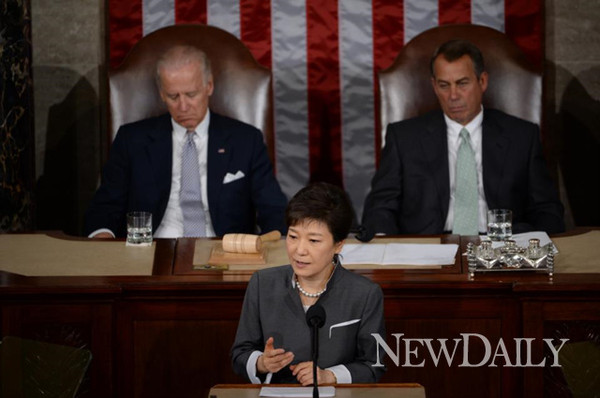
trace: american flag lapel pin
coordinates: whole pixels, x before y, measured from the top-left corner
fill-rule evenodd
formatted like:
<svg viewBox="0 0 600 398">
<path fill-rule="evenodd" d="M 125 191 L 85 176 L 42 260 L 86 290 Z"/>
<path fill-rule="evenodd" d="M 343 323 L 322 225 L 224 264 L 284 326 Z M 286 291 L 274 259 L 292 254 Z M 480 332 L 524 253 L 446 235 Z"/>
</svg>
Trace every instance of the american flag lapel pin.
<svg viewBox="0 0 600 398">
<path fill-rule="evenodd" d="M 217 152 L 220 154 L 224 154 L 225 153 L 225 149 L 223 148 L 219 148 Z"/>
</svg>

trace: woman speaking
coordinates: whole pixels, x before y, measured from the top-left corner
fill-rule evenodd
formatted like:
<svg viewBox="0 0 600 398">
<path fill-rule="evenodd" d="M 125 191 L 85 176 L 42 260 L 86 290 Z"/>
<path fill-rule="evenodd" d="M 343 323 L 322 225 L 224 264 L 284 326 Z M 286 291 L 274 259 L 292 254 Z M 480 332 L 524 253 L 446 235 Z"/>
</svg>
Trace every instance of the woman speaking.
<svg viewBox="0 0 600 398">
<path fill-rule="evenodd" d="M 377 381 L 385 371 L 385 367 L 375 367 L 377 345 L 371 334 L 378 333 L 384 337 L 383 295 L 379 285 L 342 267 L 339 254 L 352 224 L 353 210 L 347 194 L 341 189 L 327 183 L 316 183 L 303 188 L 291 199 L 286 210 L 287 231 L 286 244 L 290 265 L 270 268 L 254 272 L 248 286 L 234 344 L 231 351 L 234 371 L 245 376 L 253 383 L 299 383 L 305 386 L 314 384 L 311 356 L 311 330 L 307 324 L 305 314 L 309 307 L 318 302 L 325 309 L 326 321 L 319 334 L 318 384 L 345 383 L 372 383 Z"/>
</svg>

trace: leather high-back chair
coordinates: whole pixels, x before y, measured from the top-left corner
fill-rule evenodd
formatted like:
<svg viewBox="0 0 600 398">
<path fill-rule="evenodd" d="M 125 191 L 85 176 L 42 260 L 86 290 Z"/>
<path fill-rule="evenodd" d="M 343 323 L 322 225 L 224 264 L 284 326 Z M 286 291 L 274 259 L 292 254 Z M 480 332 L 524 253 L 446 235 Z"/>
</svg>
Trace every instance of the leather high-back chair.
<svg viewBox="0 0 600 398">
<path fill-rule="evenodd" d="M 269 69 L 259 65 L 245 45 L 237 38 L 224 30 L 211 26 L 195 24 L 183 24 L 162 28 L 142 38 L 131 50 L 121 65 L 109 73 L 109 130 L 111 142 L 119 127 L 123 124 L 166 113 L 167 108 L 160 98 L 155 80 L 156 61 L 166 50 L 175 45 L 184 44 L 196 46 L 205 52 L 210 59 L 214 81 L 214 90 L 209 102 L 210 109 L 218 113 L 243 121 L 256 127 L 262 131 L 272 160 L 274 151 L 273 138 L 273 116 L 271 76 Z"/>
<path fill-rule="evenodd" d="M 488 87 L 483 96 L 483 106 L 499 109 L 509 114 L 540 124 L 542 115 L 542 73 L 530 65 L 523 52 L 503 33 L 485 26 L 470 25 L 444 25 L 425 31 L 407 43 L 389 68 L 379 72 L 380 106 L 380 119 L 382 146 L 385 139 L 385 129 L 389 123 L 417 116 L 440 107 L 430 82 L 430 59 L 434 52 L 443 42 L 453 39 L 466 39 L 475 44 L 483 53 L 485 68 L 489 75 Z"/>
</svg>

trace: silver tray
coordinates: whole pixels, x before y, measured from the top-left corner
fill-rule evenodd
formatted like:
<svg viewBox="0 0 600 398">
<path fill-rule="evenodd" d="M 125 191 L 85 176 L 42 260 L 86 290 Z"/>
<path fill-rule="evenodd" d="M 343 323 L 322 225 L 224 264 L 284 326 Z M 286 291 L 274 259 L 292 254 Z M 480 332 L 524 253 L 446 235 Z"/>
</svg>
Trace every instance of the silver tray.
<svg viewBox="0 0 600 398">
<path fill-rule="evenodd" d="M 473 244 L 472 242 L 467 245 L 467 250 L 465 254 L 467 258 L 470 277 L 474 277 L 475 272 L 502 272 L 531 271 L 547 273 L 550 277 L 553 276 L 554 266 L 554 258 L 556 250 L 552 243 L 539 247 L 539 239 L 529 239 L 529 247 L 522 247 L 517 245 L 514 240 L 505 240 L 501 246 L 494 248 L 491 241 L 483 241 L 478 245 Z"/>
</svg>

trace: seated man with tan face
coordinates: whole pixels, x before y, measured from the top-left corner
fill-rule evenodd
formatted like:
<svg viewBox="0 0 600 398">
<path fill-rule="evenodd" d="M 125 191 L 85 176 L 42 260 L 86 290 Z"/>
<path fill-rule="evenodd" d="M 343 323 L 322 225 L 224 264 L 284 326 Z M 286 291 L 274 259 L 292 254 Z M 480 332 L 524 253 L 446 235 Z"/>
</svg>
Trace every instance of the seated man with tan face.
<svg viewBox="0 0 600 398">
<path fill-rule="evenodd" d="M 483 108 L 482 99 L 488 84 L 488 75 L 485 71 L 483 57 L 479 49 L 467 40 L 452 40 L 441 45 L 434 54 L 430 62 L 432 84 L 442 110 L 388 125 L 379 168 L 372 181 L 371 191 L 366 198 L 362 224 L 372 233 L 395 234 L 438 234 L 451 232 L 462 235 L 475 235 L 486 231 L 486 215 L 488 209 L 510 209 L 513 213 L 513 233 L 535 230 L 557 233 L 564 230 L 563 209 L 543 158 L 538 126 L 496 110 Z"/>
<path fill-rule="evenodd" d="M 153 237 L 173 238 L 178 237 L 221 236 L 227 233 L 252 233 L 271 230 L 286 231 L 284 213 L 287 201 L 274 176 L 261 131 L 247 124 L 212 112 L 208 108 L 209 98 L 213 91 L 213 80 L 209 60 L 201 50 L 190 46 L 178 46 L 171 49 L 159 59 L 156 69 L 156 78 L 160 95 L 168 110 L 168 114 L 124 125 L 119 130 L 110 151 L 110 156 L 103 170 L 102 183 L 86 212 L 85 233 L 92 237 L 124 237 L 126 233 L 126 213 L 132 211 L 145 211 L 153 213 Z"/>
</svg>

